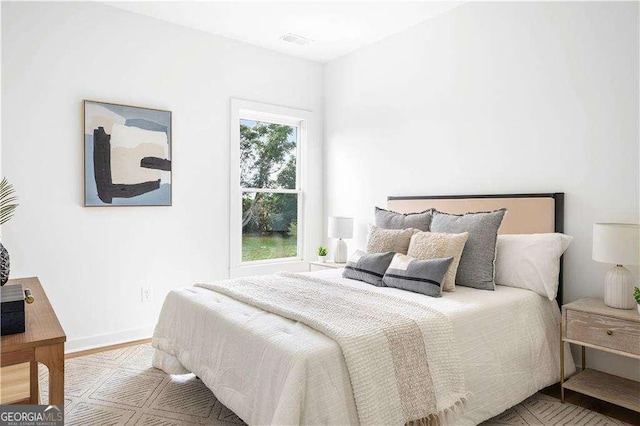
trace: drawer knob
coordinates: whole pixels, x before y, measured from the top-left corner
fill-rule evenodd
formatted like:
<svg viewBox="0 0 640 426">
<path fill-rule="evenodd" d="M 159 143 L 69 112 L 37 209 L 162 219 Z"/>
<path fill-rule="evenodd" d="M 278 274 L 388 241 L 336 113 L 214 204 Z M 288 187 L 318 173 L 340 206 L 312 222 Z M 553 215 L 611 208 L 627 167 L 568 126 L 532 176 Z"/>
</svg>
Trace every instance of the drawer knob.
<svg viewBox="0 0 640 426">
<path fill-rule="evenodd" d="M 611 336 L 613 333 L 613 331 L 611 330 L 607 330 L 607 335 Z"/>
</svg>

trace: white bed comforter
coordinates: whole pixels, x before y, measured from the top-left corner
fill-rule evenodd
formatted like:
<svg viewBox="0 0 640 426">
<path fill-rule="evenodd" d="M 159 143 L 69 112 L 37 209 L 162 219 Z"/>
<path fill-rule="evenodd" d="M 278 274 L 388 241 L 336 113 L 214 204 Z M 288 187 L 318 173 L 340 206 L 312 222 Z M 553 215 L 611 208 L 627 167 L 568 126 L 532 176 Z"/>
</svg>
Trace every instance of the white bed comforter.
<svg viewBox="0 0 640 426">
<path fill-rule="evenodd" d="M 173 291 L 168 295 L 162 310 L 163 321 L 159 322 L 154 334 L 153 344 L 157 349 L 153 365 L 171 374 L 194 372 L 212 390 L 218 399 L 249 424 L 358 424 L 358 419 L 348 372 L 339 346 L 328 337 L 304 325 L 261 310 L 207 289 L 194 287 Z M 461 358 L 467 389 L 471 394 L 463 411 L 458 418 L 445 420 L 450 424 L 476 424 L 498 414 L 541 389 L 559 380 L 559 310 L 556 303 L 527 290 L 498 286 L 495 292 L 458 287 L 456 292 L 437 299 L 396 289 L 373 288 L 425 304 L 443 313 L 451 319 Z M 341 278 L 341 269 L 312 273 L 318 277 L 357 287 L 372 289 L 368 284 Z M 567 375 L 576 369 L 567 350 Z"/>
</svg>

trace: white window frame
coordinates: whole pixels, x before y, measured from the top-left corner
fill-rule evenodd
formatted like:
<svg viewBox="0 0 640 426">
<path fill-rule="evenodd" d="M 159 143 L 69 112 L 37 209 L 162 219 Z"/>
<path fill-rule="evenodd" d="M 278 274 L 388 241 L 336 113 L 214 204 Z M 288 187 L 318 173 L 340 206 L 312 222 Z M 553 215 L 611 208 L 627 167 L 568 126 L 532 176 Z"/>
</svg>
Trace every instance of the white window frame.
<svg viewBox="0 0 640 426">
<path fill-rule="evenodd" d="M 310 111 L 238 99 L 231 99 L 230 124 L 230 263 L 230 276 L 239 276 L 251 273 L 269 273 L 282 269 L 286 269 L 287 264 L 299 264 L 304 261 L 305 247 L 305 206 L 306 158 L 307 130 L 311 115 Z M 296 126 L 298 130 L 297 140 L 296 179 L 296 189 L 282 189 L 240 188 L 240 119 L 245 119 L 287 125 Z M 298 194 L 297 229 L 297 257 L 270 259 L 242 262 L 242 192 L 285 193 Z"/>
</svg>

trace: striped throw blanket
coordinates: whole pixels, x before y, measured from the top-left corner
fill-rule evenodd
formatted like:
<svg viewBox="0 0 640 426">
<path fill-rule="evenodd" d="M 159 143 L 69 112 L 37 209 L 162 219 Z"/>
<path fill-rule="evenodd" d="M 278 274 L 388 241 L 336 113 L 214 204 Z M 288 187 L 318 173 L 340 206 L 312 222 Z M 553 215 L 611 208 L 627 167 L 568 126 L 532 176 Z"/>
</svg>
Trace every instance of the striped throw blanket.
<svg viewBox="0 0 640 426">
<path fill-rule="evenodd" d="M 234 279 L 197 286 L 209 289 L 286 318 L 301 322 L 335 340 L 341 348 L 351 381 L 360 423 L 366 425 L 435 424 L 446 414 L 462 406 L 467 396 L 451 323 L 444 315 L 426 306 L 389 295 L 382 292 L 356 288 L 299 274 L 282 273 L 274 275 Z"/>
</svg>

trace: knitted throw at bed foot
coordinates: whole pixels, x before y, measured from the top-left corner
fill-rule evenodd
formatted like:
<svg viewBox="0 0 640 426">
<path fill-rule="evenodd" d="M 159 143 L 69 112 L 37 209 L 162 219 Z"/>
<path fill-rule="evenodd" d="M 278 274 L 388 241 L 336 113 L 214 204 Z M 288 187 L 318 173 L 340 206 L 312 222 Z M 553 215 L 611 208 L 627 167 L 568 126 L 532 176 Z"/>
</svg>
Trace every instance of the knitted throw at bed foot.
<svg viewBox="0 0 640 426">
<path fill-rule="evenodd" d="M 351 381 L 359 418 L 361 425 L 374 425 L 437 424 L 444 415 L 461 407 L 467 395 L 451 322 L 446 316 L 427 306 L 395 297 L 382 291 L 355 288 L 313 277 L 289 273 L 281 273 L 276 275 L 242 278 L 195 286 L 206 288 L 283 317 L 303 323 L 335 340 L 341 348 Z"/>
</svg>

